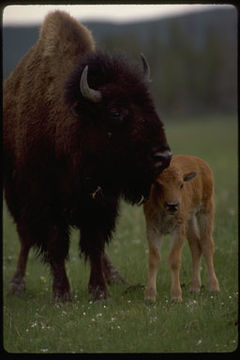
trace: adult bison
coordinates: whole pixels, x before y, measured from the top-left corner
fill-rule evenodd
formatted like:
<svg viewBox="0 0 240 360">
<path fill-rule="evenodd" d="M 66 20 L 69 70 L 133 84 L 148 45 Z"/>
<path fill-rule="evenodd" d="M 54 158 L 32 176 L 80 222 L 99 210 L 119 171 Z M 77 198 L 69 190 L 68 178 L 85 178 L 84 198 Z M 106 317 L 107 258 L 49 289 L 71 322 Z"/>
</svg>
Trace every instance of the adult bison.
<svg viewBox="0 0 240 360">
<path fill-rule="evenodd" d="M 111 281 L 118 273 L 105 253 L 104 247 L 113 232 L 117 215 L 120 196 L 133 204 L 144 198 L 148 197 L 151 184 L 156 176 L 169 164 L 171 155 L 162 124 L 156 112 L 148 87 L 148 78 L 149 68 L 143 56 L 143 70 L 129 65 L 123 57 L 111 56 L 95 51 L 92 36 L 87 29 L 65 13 L 57 11 L 47 16 L 41 29 L 39 40 L 30 50 L 5 82 L 3 107 L 4 113 L 4 180 L 5 196 L 8 207 L 15 221 L 21 244 L 17 270 L 11 282 L 10 291 L 16 293 L 24 289 L 25 283 L 24 276 L 29 249 L 33 246 L 38 248 L 45 261 L 50 264 L 53 278 L 53 295 L 57 299 L 70 301 L 70 289 L 65 270 L 65 260 L 68 254 L 70 225 L 80 229 L 80 249 L 90 261 L 91 270 L 88 288 L 94 299 L 106 298 L 108 294 L 106 283 Z"/>
</svg>

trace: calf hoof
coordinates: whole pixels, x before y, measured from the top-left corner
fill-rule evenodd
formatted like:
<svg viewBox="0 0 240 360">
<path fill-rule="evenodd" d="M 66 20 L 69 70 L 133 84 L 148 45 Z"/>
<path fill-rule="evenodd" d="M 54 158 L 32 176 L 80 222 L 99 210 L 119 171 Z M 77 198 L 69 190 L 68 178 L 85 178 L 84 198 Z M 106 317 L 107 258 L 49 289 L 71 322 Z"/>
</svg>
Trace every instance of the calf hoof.
<svg viewBox="0 0 240 360">
<path fill-rule="evenodd" d="M 219 284 L 218 286 L 209 286 L 209 291 L 214 292 L 219 292 L 220 290 Z"/>
<path fill-rule="evenodd" d="M 154 289 L 150 288 L 146 288 L 144 294 L 144 299 L 145 303 L 150 304 L 154 304 L 156 301 L 156 291 Z"/>
<path fill-rule="evenodd" d="M 178 288 L 173 288 L 171 292 L 171 301 L 174 303 L 181 303 L 182 301 L 182 292 L 180 287 Z"/>
<path fill-rule="evenodd" d="M 176 297 L 171 297 L 171 301 L 174 303 L 181 303 L 182 301 L 182 296 L 178 296 Z"/>
<path fill-rule="evenodd" d="M 208 287 L 209 291 L 214 292 L 219 292 L 220 290 L 219 283 L 217 279 L 216 278 L 214 279 L 213 280 L 209 282 Z"/>
<path fill-rule="evenodd" d="M 156 302 L 156 298 L 144 297 L 144 301 L 147 306 L 150 306 L 155 304 Z"/>
<path fill-rule="evenodd" d="M 199 286 L 191 286 L 189 290 L 190 292 L 195 294 L 199 294 L 200 292 L 201 287 Z"/>
<path fill-rule="evenodd" d="M 24 277 L 20 276 L 15 276 L 10 283 L 8 293 L 7 295 L 9 296 L 14 295 L 20 296 L 24 293 L 25 289 L 25 281 Z"/>
</svg>

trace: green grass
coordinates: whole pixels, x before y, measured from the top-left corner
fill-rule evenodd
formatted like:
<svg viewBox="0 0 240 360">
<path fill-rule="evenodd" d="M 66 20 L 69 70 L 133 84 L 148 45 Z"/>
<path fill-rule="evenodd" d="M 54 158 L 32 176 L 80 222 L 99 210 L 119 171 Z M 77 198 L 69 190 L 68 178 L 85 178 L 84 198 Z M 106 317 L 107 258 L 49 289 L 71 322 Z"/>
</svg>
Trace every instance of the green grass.
<svg viewBox="0 0 240 360">
<path fill-rule="evenodd" d="M 191 294 L 188 289 L 191 275 L 191 263 L 190 252 L 186 242 L 184 247 L 181 274 L 181 281 L 183 285 L 183 303 L 173 305 L 170 300 L 170 274 L 166 262 L 169 245 L 168 236 L 164 241 L 162 249 L 162 262 L 157 281 L 158 294 L 156 305 L 146 306 L 143 300 L 143 287 L 138 287 L 127 290 L 129 285 L 145 284 L 147 274 L 147 244 L 145 238 L 145 225 L 141 207 L 132 207 L 123 202 L 116 232 L 108 250 L 113 261 L 127 281 L 128 285 L 115 285 L 110 288 L 111 298 L 105 303 L 92 303 L 87 291 L 89 268 L 78 255 L 78 231 L 72 231 L 70 254 L 70 260 L 67 264 L 67 270 L 72 289 L 73 301 L 72 305 L 53 305 L 51 295 L 51 281 L 48 270 L 31 254 L 29 260 L 26 279 L 27 287 L 25 294 L 20 298 L 6 296 L 9 282 L 15 270 L 19 246 L 15 228 L 4 204 L 3 213 L 3 238 L 4 316 L 4 326 L 3 337 L 5 350 L 11 353 L 81 353 L 122 352 L 133 353 L 152 352 L 161 353 L 184 352 L 233 352 L 238 345 L 237 327 L 236 322 L 238 318 L 238 279 L 237 168 L 237 121 L 233 118 L 222 117 L 211 119 L 176 120 L 166 124 L 166 130 L 169 142 L 175 154 L 180 153 L 198 155 L 210 163 L 215 175 L 215 196 L 217 204 L 214 235 L 215 241 L 215 267 L 221 289 L 220 294 L 211 294 L 206 289 L 207 273 L 202 261 L 202 281 L 205 286 L 198 296 Z"/>
</svg>

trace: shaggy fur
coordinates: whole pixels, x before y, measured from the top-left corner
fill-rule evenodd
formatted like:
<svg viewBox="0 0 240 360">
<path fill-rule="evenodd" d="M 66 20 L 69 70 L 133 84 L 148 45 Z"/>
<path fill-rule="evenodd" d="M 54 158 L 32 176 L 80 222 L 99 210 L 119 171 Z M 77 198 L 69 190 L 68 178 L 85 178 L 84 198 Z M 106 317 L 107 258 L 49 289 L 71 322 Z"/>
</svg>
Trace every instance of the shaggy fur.
<svg viewBox="0 0 240 360">
<path fill-rule="evenodd" d="M 29 249 L 33 246 L 37 247 L 51 266 L 53 277 L 53 291 L 55 298 L 70 300 L 70 291 L 64 263 L 68 253 L 69 243 L 69 226 L 76 226 L 81 232 L 80 249 L 90 261 L 91 267 L 89 290 L 96 299 L 107 296 L 106 280 L 110 282 L 112 273 L 115 278 L 116 272 L 104 251 L 105 242 L 109 240 L 114 230 L 120 195 L 135 204 L 142 196 L 147 197 L 152 183 L 157 175 L 169 164 L 170 156 L 166 157 L 158 156 L 165 152 L 170 153 L 162 124 L 156 112 L 143 71 L 130 65 L 121 57 L 112 57 L 94 50 L 94 44 L 90 31 L 66 14 L 58 11 L 47 16 L 42 27 L 39 40 L 25 56 L 4 84 L 4 184 L 6 201 L 17 226 L 21 247 L 17 271 L 11 283 L 11 292 L 17 292 L 24 287 L 24 276 Z M 101 91 L 103 101 L 94 103 L 83 97 L 79 86 L 82 72 L 88 64 L 88 83 L 91 88 Z"/>
<path fill-rule="evenodd" d="M 144 206 L 144 210 L 147 227 L 147 236 L 149 247 L 149 268 L 148 279 L 145 290 L 145 299 L 155 301 L 156 295 L 156 279 L 158 270 L 160 263 L 160 249 L 162 236 L 166 234 L 171 234 L 172 240 L 172 246 L 169 254 L 168 261 L 171 271 L 172 286 L 171 287 L 171 299 L 178 302 L 182 300 L 182 292 L 179 280 L 179 274 L 181 263 L 181 253 L 185 235 L 187 238 L 191 249 L 193 265 L 193 273 L 191 285 L 191 290 L 195 292 L 199 292 L 201 287 L 200 270 L 200 259 L 203 252 L 206 261 L 209 278 L 209 289 L 215 291 L 219 291 L 219 285 L 215 272 L 213 263 L 214 241 L 212 237 L 214 216 L 214 191 L 213 174 L 208 164 L 198 157 L 181 155 L 173 157 L 169 167 L 164 170 L 152 187 L 150 197 Z"/>
</svg>

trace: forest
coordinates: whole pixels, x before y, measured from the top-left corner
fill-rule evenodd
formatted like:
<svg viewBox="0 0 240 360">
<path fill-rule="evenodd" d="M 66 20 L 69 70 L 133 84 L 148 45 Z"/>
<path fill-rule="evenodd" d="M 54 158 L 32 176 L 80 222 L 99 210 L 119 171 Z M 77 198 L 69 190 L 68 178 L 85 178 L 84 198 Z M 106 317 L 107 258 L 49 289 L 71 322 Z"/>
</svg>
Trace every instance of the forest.
<svg viewBox="0 0 240 360">
<path fill-rule="evenodd" d="M 237 10 L 233 7 L 229 9 L 221 9 L 198 12 L 184 15 L 143 22 L 118 24 L 109 22 L 83 22 L 92 31 L 97 47 L 109 52 L 122 51 L 134 62 L 138 63 L 140 59 L 139 55 L 143 51 L 151 67 L 151 89 L 160 114 L 165 118 L 210 114 L 219 115 L 236 114 L 237 110 Z M 37 40 L 41 24 L 34 26 L 13 27 L 7 26 L 3 28 L 3 80 L 7 77 L 27 51 Z"/>
</svg>

